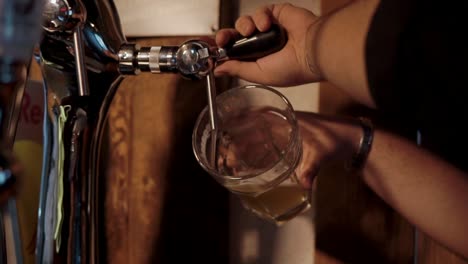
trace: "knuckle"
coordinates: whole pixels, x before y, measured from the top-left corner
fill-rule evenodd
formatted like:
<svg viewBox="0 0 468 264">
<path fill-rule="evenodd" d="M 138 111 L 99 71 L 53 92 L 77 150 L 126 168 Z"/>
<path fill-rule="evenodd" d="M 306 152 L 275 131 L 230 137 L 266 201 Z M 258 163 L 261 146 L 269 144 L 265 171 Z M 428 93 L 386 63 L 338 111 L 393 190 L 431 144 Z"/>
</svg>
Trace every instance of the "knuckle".
<svg viewBox="0 0 468 264">
<path fill-rule="evenodd" d="M 251 33 L 251 31 L 253 31 L 255 27 L 255 25 L 254 25 L 251 17 L 249 16 L 243 16 L 237 20 L 235 24 L 235 28 L 243 35 Z"/>
<path fill-rule="evenodd" d="M 250 17 L 248 16 L 242 16 L 240 17 L 236 20 L 235 25 L 236 28 L 240 28 L 244 26 L 249 23 Z"/>
</svg>

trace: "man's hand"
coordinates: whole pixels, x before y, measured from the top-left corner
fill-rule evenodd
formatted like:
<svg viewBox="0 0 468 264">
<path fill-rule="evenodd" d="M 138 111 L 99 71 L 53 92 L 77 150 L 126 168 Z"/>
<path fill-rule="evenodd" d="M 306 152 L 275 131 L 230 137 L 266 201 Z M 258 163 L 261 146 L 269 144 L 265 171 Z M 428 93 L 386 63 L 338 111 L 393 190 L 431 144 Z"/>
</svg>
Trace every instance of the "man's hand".
<svg viewBox="0 0 468 264">
<path fill-rule="evenodd" d="M 307 59 L 306 50 L 311 49 L 311 45 L 305 42 L 311 39 L 305 35 L 314 31 L 310 30 L 318 20 L 317 16 L 305 9 L 296 7 L 290 4 L 279 4 L 266 6 L 259 9 L 251 16 L 242 16 L 236 22 L 235 29 L 223 29 L 218 32 L 216 36 L 216 42 L 218 46 L 222 47 L 232 40 L 240 37 L 240 35 L 247 37 L 254 33 L 256 29 L 262 32 L 268 31 L 272 23 L 277 23 L 284 27 L 288 36 L 288 41 L 284 48 L 278 52 L 259 59 L 255 62 L 231 61 L 226 61 L 215 69 L 215 75 L 229 75 L 238 77 L 242 79 L 256 83 L 275 86 L 292 86 L 312 82 L 322 81 L 322 77 L 314 63 Z M 316 69 L 314 72 L 310 69 Z"/>
</svg>

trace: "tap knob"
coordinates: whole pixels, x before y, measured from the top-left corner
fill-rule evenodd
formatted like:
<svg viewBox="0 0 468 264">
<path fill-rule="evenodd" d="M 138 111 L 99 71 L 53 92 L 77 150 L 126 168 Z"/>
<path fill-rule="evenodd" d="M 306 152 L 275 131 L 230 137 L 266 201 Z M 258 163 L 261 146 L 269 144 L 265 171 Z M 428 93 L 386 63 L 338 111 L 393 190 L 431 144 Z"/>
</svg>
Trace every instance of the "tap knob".
<svg viewBox="0 0 468 264">
<path fill-rule="evenodd" d="M 257 31 L 251 36 L 239 39 L 227 44 L 225 47 L 218 49 L 218 54 L 217 61 L 232 60 L 252 61 L 276 52 L 282 49 L 285 45 L 287 41 L 287 34 L 283 27 L 277 24 L 272 24 L 268 31 L 262 32 Z"/>
</svg>

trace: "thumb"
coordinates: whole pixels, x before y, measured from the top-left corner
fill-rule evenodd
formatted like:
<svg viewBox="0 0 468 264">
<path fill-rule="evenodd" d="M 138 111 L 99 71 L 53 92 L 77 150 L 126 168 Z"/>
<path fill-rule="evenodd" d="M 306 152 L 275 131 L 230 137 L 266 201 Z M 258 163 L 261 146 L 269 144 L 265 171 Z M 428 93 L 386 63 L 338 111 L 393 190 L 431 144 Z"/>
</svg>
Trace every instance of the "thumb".
<svg viewBox="0 0 468 264">
<path fill-rule="evenodd" d="M 320 167 L 319 163 L 313 162 L 308 162 L 306 163 L 302 160 L 300 166 L 299 164 L 299 169 L 296 171 L 299 182 L 303 188 L 307 189 L 311 189 L 315 178 L 319 171 Z"/>
<path fill-rule="evenodd" d="M 316 150 L 320 148 L 314 144 L 313 145 L 314 141 L 308 140 L 309 138 L 305 132 L 305 130 L 302 130 L 303 138 L 303 151 L 301 160 L 296 171 L 299 183 L 305 188 L 308 189 L 312 188 L 313 182 L 319 171 L 322 158 L 319 151 Z"/>
</svg>

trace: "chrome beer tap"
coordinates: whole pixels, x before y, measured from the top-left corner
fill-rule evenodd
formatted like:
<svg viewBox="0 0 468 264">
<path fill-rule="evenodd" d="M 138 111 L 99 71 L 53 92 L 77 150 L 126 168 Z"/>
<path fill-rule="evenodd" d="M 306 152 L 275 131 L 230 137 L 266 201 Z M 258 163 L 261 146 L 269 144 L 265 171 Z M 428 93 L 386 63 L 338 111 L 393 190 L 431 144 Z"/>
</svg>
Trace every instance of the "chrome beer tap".
<svg viewBox="0 0 468 264">
<path fill-rule="evenodd" d="M 99 254 L 99 225 L 102 221 L 99 217 L 99 207 L 103 206 L 103 198 L 99 186 L 100 174 L 99 153 L 105 119 L 112 99 L 123 78 L 113 65 L 117 65 L 119 48 L 127 42 L 121 30 L 118 14 L 113 2 L 106 0 L 46 0 L 43 15 L 43 25 L 44 33 L 40 45 L 39 61 L 43 75 L 45 87 L 44 142 L 44 155 L 37 229 L 36 258 L 37 263 L 97 263 L 102 258 Z"/>
<path fill-rule="evenodd" d="M 216 138 L 217 124 L 216 89 L 213 71 L 217 63 L 223 61 L 232 59 L 239 60 L 254 60 L 280 50 L 286 43 L 287 39 L 286 32 L 278 24 L 273 24 L 269 30 L 265 32 L 258 32 L 252 36 L 240 39 L 230 44 L 223 48 L 219 48 L 211 46 L 206 42 L 199 40 L 190 40 L 179 46 L 145 47 L 142 48 L 135 44 L 124 45 L 119 53 L 119 68 L 121 73 L 128 74 L 137 74 L 141 72 L 163 73 L 166 72 L 178 72 L 183 76 L 190 79 L 206 79 L 206 88 L 212 138 Z M 212 152 L 211 162 L 215 165 L 216 147 L 216 140 L 212 140 Z"/>
<path fill-rule="evenodd" d="M 120 26 L 119 16 L 112 0 L 46 0 L 43 14 L 44 22 L 44 34 L 39 46 L 41 51 L 37 58 L 41 66 L 45 84 L 44 155 L 37 233 L 36 254 L 37 263 L 55 263 L 63 259 L 70 263 L 97 263 L 105 260 L 98 250 L 103 247 L 101 243 L 103 219 L 98 215 L 103 204 L 103 193 L 100 184 L 102 169 L 99 165 L 99 157 L 104 126 L 110 103 L 124 76 L 137 74 L 141 72 L 162 73 L 179 73 L 190 79 L 207 79 L 207 84 L 214 84 L 211 72 L 218 61 L 229 59 L 249 59 L 254 52 L 256 57 L 276 51 L 285 43 L 284 31 L 273 31 L 274 35 L 260 34 L 248 41 L 234 43 L 227 49 L 219 49 L 199 40 L 190 40 L 179 46 L 165 46 L 143 47 L 127 43 Z M 264 43 L 253 50 L 251 44 Z"/>
<path fill-rule="evenodd" d="M 265 32 L 256 32 L 251 36 L 234 41 L 223 48 L 213 46 L 204 41 L 196 39 L 187 41 L 178 46 L 164 46 L 142 47 L 136 44 L 127 44 L 123 45 L 118 54 L 119 60 L 119 71 L 123 74 L 138 74 L 142 72 L 161 73 L 179 73 L 183 76 L 190 79 L 204 79 L 216 65 L 216 63 L 228 60 L 241 60 L 245 61 L 254 60 L 278 51 L 286 44 L 287 38 L 286 32 L 278 24 L 273 24 L 269 30 Z"/>
</svg>

